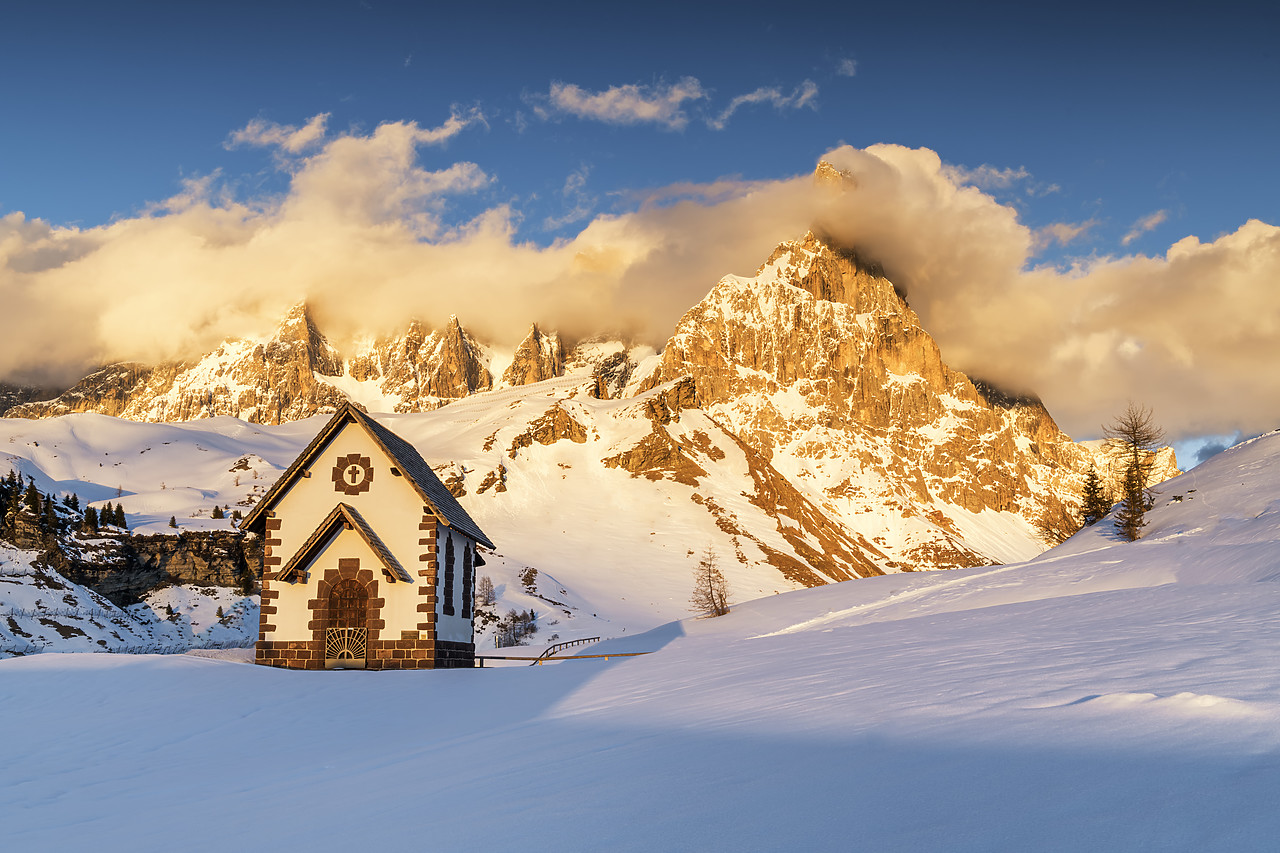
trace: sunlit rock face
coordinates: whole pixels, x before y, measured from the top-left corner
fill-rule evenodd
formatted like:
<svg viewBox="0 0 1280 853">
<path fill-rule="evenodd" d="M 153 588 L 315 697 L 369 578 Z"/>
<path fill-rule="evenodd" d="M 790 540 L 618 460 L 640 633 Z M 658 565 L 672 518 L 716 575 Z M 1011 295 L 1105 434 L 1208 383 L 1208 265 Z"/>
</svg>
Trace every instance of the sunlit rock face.
<svg viewBox="0 0 1280 853">
<path fill-rule="evenodd" d="M 443 330 L 428 332 L 415 320 L 403 334 L 364 342 L 350 359 L 344 359 L 318 328 L 304 303 L 290 310 L 271 337 L 263 341 L 230 340 L 198 360 L 157 365 L 117 364 L 98 370 L 55 399 L 11 407 L 6 416 L 34 418 L 90 411 L 139 421 L 171 422 L 226 415 L 256 423 L 276 424 L 331 412 L 346 399 L 396 412 L 428 411 L 445 403 L 493 387 L 486 352 L 454 317 Z"/>
<path fill-rule="evenodd" d="M 517 349 L 512 363 L 504 373 L 502 379 L 504 385 L 515 386 L 526 385 L 563 375 L 565 366 L 565 355 L 564 348 L 558 334 L 542 332 L 535 322 L 527 337 L 523 340 Z"/>
<path fill-rule="evenodd" d="M 1099 444 L 1079 445 L 1063 434 L 1038 400 L 1009 397 L 952 369 L 903 297 L 874 261 L 811 233 L 777 246 L 753 277 L 726 276 L 682 318 L 660 355 L 611 333 L 578 341 L 572 348 L 534 323 L 506 362 L 453 318 L 439 330 L 411 321 L 403 333 L 356 341 L 344 355 L 331 345 L 302 304 L 291 310 L 268 339 L 228 341 L 197 360 L 156 365 L 116 364 L 95 372 L 56 399 L 14 406 L 8 416 L 35 418 L 90 411 L 141 421 L 181 421 L 223 415 L 270 425 L 330 412 L 345 399 L 376 412 L 424 412 L 492 390 L 548 383 L 547 395 L 564 401 L 578 396 L 604 402 L 641 394 L 647 428 L 631 444 L 603 449 L 593 463 L 692 487 L 724 475 L 726 454 L 737 459 L 750 480 L 734 493 L 749 496 L 788 548 L 758 546 L 789 577 L 801 584 L 890 571 L 946 568 L 1027 559 L 1045 548 L 1053 533 L 1071 530 L 1086 472 L 1095 465 L 1105 482 L 1118 480 Z M 568 409 L 551 408 L 506 448 L 510 455 L 560 441 L 585 442 L 593 431 Z M 762 538 L 716 498 L 700 492 L 701 507 L 740 540 Z M 718 456 L 680 424 L 679 411 L 700 409 L 714 421 Z M 508 489 L 507 463 L 497 462 L 469 487 L 480 493 Z M 1176 460 L 1168 448 L 1157 454 L 1153 482 L 1176 474 Z M 846 181 L 840 173 L 819 168 L 818 181 Z M 461 489 L 465 471 L 452 472 Z"/>
<path fill-rule="evenodd" d="M 288 313 L 271 338 L 265 341 L 229 340 L 198 361 L 167 363 L 152 367 L 130 364 L 113 365 L 96 372 L 54 400 L 27 404 L 8 410 L 8 417 L 45 417 L 84 411 L 93 411 L 138 421 L 183 421 L 222 415 L 236 416 L 252 422 L 275 424 L 333 410 L 346 396 L 325 379 L 342 375 L 342 359 L 315 325 L 305 305 L 298 305 Z"/>
<path fill-rule="evenodd" d="M 446 402 L 493 388 L 493 379 L 488 368 L 488 358 L 482 346 L 461 325 L 456 317 L 451 317 L 445 329 L 429 333 L 417 320 L 412 322 L 405 333 L 398 336 L 382 338 L 367 344 L 347 364 L 347 374 L 358 382 L 373 382 L 384 397 L 396 400 L 393 411 L 406 412 L 431 410 Z"/>
<path fill-rule="evenodd" d="M 700 405 L 784 473 L 818 504 L 891 554 L 892 568 L 911 569 L 972 565 L 1034 554 L 1040 547 L 1037 523 L 1064 524 L 1076 508 L 1083 477 L 1097 453 L 1063 435 L 1039 401 L 1007 398 L 948 367 L 932 337 L 877 265 L 828 245 L 812 233 L 778 247 L 754 277 L 727 276 L 683 317 L 644 387 L 655 387 L 680 376 L 692 377 Z M 1011 554 L 983 540 L 1004 537 Z"/>
</svg>

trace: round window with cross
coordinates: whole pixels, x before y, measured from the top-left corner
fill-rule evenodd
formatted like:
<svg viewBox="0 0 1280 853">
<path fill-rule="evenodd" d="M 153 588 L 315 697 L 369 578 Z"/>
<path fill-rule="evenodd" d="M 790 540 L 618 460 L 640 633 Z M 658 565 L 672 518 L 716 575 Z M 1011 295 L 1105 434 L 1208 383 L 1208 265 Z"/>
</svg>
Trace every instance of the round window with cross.
<svg viewBox="0 0 1280 853">
<path fill-rule="evenodd" d="M 373 476 L 373 470 L 370 457 L 354 453 L 343 457 L 339 457 L 334 467 L 332 475 L 336 490 L 349 495 L 355 495 L 369 490 Z"/>
</svg>

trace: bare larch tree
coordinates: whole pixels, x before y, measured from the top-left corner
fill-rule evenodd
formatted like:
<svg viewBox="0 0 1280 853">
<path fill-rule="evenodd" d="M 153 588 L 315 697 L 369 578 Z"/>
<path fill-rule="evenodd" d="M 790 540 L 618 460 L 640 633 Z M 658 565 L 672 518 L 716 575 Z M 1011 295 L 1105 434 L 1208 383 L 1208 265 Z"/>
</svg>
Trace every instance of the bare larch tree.
<svg viewBox="0 0 1280 853">
<path fill-rule="evenodd" d="M 1145 514 L 1154 501 L 1148 487 L 1156 453 L 1164 438 L 1164 432 L 1155 424 L 1152 411 L 1131 401 L 1125 412 L 1104 428 L 1108 452 L 1121 471 L 1120 504 L 1115 523 L 1122 536 L 1132 541 L 1137 539 L 1145 523 Z"/>
<path fill-rule="evenodd" d="M 694 585 L 691 603 L 694 609 L 714 617 L 729 613 L 727 582 L 717 565 L 717 559 L 714 551 L 709 545 L 694 570 Z"/>
</svg>

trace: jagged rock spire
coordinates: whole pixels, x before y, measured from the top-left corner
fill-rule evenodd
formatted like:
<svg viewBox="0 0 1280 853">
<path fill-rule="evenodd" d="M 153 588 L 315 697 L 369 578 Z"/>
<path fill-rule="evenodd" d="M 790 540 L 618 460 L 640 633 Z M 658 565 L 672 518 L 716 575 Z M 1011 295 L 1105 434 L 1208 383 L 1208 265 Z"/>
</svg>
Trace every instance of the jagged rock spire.
<svg viewBox="0 0 1280 853">
<path fill-rule="evenodd" d="M 564 371 L 564 348 L 557 332 L 545 333 L 540 330 L 537 324 L 533 322 L 530 332 L 517 349 L 512 362 L 503 375 L 503 383 L 514 386 L 525 385 L 563 375 Z"/>
</svg>

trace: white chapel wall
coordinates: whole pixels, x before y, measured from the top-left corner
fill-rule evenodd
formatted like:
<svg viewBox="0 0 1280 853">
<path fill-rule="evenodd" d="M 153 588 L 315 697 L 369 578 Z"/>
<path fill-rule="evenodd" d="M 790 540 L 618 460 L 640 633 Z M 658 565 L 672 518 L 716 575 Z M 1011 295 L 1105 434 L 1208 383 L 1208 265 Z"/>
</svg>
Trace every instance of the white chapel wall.
<svg viewBox="0 0 1280 853">
<path fill-rule="evenodd" d="M 326 552 L 315 565 L 306 585 L 281 582 L 272 585 L 280 591 L 275 619 L 276 631 L 267 634 L 267 641 L 310 640 L 308 601 L 316 595 L 316 584 L 327 568 L 337 568 L 338 556 L 359 556 L 361 568 L 372 569 L 379 580 L 379 595 L 385 599 L 383 639 L 398 639 L 402 630 L 415 630 L 421 615 L 416 610 L 420 563 L 418 557 L 424 550 L 419 544 L 423 502 L 405 477 L 391 474 L 392 462 L 359 425 L 350 425 L 341 430 L 313 459 L 309 478 L 300 478 L 278 499 L 274 516 L 283 522 L 275 535 L 282 543 L 272 551 L 287 563 L 340 501 L 354 507 L 415 581 L 387 583 L 381 574 L 381 563 L 353 531 L 360 545 L 360 554 Z M 338 459 L 354 452 L 370 458 L 374 473 L 369 490 L 351 496 L 335 488 L 331 473 Z M 344 545 L 351 541 L 345 533 L 335 541 Z"/>
</svg>

